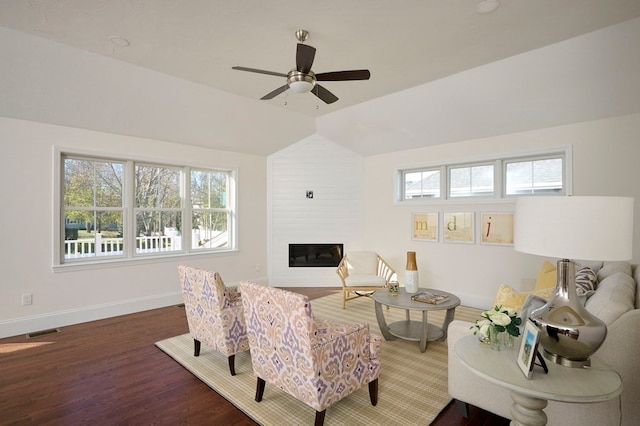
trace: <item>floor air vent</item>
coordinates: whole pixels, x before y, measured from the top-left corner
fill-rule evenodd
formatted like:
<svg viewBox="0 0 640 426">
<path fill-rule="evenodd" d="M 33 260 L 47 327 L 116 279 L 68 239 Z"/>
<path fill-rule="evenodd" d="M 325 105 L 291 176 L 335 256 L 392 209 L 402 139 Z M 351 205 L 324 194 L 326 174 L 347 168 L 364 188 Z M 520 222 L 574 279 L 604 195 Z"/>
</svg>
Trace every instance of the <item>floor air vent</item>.
<svg viewBox="0 0 640 426">
<path fill-rule="evenodd" d="M 44 330 L 36 332 L 28 333 L 26 336 L 28 339 L 31 338 L 39 337 L 45 335 L 53 334 L 61 332 L 60 331 L 60 330 L 56 328 L 57 329 L 52 329 Z"/>
</svg>

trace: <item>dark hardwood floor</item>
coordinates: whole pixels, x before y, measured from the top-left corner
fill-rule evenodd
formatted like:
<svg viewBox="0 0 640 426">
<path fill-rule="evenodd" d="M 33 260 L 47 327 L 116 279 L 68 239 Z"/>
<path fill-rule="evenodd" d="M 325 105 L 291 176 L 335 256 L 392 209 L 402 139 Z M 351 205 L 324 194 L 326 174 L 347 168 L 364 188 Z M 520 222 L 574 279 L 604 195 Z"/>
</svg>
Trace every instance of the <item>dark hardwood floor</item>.
<svg viewBox="0 0 640 426">
<path fill-rule="evenodd" d="M 59 332 L 28 338 L 22 335 L 0 340 L 0 425 L 74 425 L 78 424 L 109 425 L 165 424 L 256 425 L 251 419 L 154 346 L 155 341 L 188 332 L 184 308 L 173 306 L 108 319 L 59 328 Z M 450 404 L 432 424 L 437 425 L 507 425 L 508 421 L 472 407 L 470 418 L 466 419 L 461 416 L 454 404 Z M 338 291 L 326 288 L 291 288 L 314 298 Z"/>
</svg>

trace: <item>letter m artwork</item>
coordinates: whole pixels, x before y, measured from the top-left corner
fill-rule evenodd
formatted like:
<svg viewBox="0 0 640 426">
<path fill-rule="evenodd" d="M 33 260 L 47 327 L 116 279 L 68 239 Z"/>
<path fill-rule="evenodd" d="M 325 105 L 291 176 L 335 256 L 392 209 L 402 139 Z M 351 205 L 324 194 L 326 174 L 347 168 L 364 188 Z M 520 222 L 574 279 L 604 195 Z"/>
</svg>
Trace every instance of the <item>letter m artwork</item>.
<svg viewBox="0 0 640 426">
<path fill-rule="evenodd" d="M 412 213 L 412 239 L 418 241 L 422 241 L 437 242 L 439 234 L 439 213 L 435 212 L 425 212 L 423 213 Z"/>
</svg>

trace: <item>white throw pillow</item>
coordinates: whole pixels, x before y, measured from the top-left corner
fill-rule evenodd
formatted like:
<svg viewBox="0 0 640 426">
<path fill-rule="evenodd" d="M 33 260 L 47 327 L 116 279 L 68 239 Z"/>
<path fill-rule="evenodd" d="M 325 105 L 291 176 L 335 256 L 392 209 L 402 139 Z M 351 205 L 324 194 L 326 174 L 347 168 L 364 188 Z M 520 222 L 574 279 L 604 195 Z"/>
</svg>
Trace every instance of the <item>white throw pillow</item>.
<svg viewBox="0 0 640 426">
<path fill-rule="evenodd" d="M 347 254 L 349 270 L 349 274 L 371 274 L 375 275 L 377 272 L 377 253 L 373 251 L 355 251 Z"/>
<path fill-rule="evenodd" d="M 616 273 L 621 272 L 627 275 L 632 276 L 632 270 L 631 265 L 627 262 L 607 262 L 597 273 L 599 282 Z"/>
<path fill-rule="evenodd" d="M 635 293 L 636 284 L 632 277 L 623 272 L 618 272 L 608 276 L 598 284 L 597 290 L 586 302 L 585 307 L 588 311 L 609 325 L 626 312 L 634 309 Z"/>
</svg>

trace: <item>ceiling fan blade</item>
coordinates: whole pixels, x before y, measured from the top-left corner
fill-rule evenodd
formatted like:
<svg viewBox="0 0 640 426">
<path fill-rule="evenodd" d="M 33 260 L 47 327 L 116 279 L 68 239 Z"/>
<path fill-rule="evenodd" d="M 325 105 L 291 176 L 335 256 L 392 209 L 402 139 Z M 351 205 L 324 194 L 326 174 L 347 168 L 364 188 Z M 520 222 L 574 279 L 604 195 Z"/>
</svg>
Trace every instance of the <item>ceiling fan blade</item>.
<svg viewBox="0 0 640 426">
<path fill-rule="evenodd" d="M 316 84 L 312 90 L 312 93 L 318 97 L 320 99 L 326 103 L 329 104 L 336 102 L 339 99 L 335 95 L 325 88 L 317 84 Z"/>
<path fill-rule="evenodd" d="M 315 75 L 317 81 L 336 81 L 359 80 L 367 80 L 370 78 L 370 74 L 369 70 L 351 70 L 349 71 L 341 71 L 321 73 Z"/>
<path fill-rule="evenodd" d="M 244 67 L 240 66 L 233 66 L 232 69 L 237 70 L 250 72 L 264 74 L 276 76 L 281 77 L 287 77 L 287 74 L 257 69 Z"/>
<path fill-rule="evenodd" d="M 285 84 L 285 85 L 278 88 L 269 93 L 261 98 L 261 100 L 267 100 L 271 99 L 289 89 L 289 86 Z"/>
<path fill-rule="evenodd" d="M 316 49 L 311 46 L 299 43 L 297 44 L 296 61 L 296 69 L 300 72 L 307 74 L 311 71 L 311 68 L 314 60 Z"/>
</svg>

